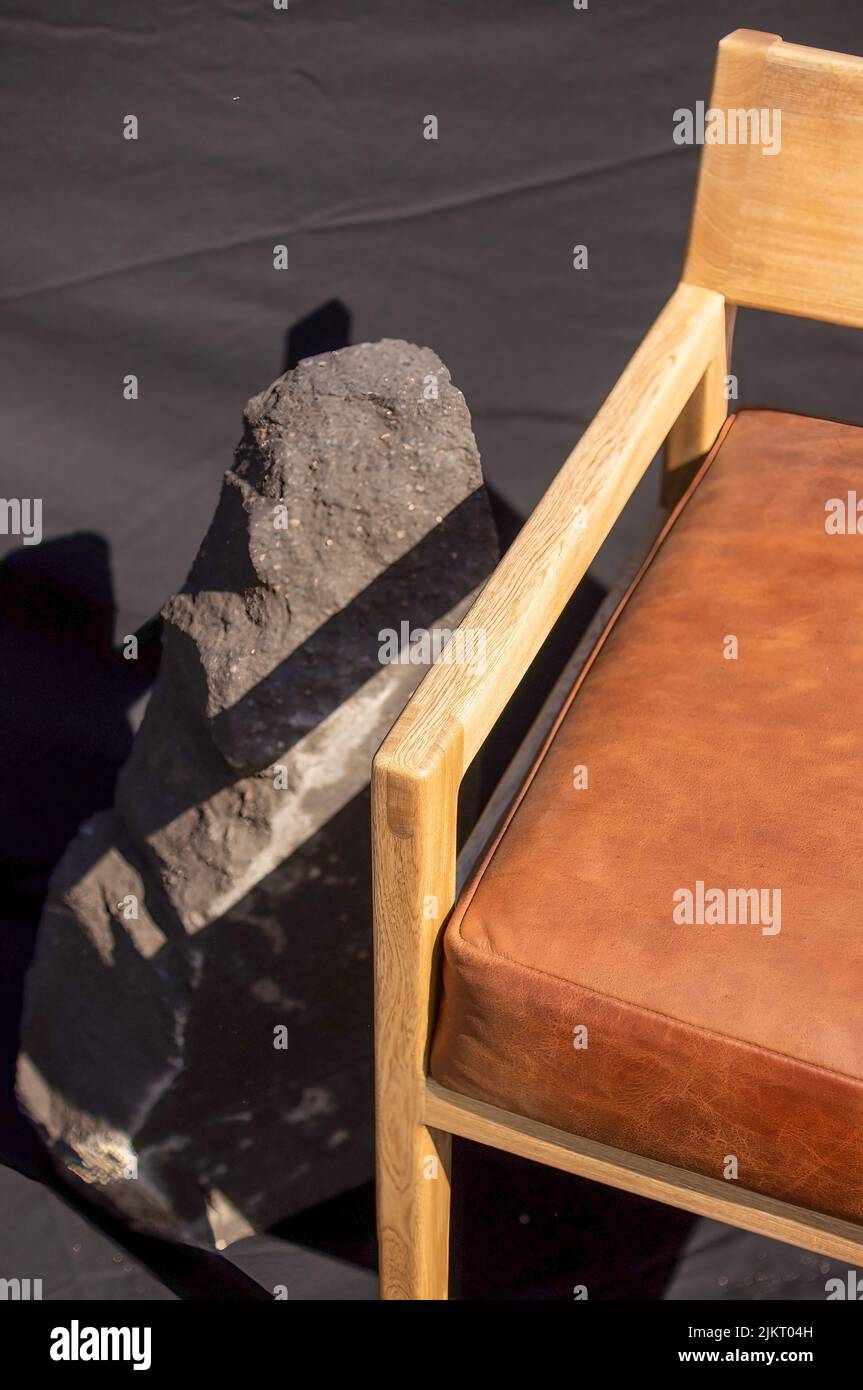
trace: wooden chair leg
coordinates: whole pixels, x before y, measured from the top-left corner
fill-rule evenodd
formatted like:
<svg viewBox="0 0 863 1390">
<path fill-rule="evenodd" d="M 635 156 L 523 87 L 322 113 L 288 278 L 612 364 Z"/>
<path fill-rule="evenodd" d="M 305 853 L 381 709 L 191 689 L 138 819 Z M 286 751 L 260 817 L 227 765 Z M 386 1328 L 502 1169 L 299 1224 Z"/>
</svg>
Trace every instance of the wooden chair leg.
<svg viewBox="0 0 863 1390">
<path fill-rule="evenodd" d="M 372 811 L 375 954 L 376 1119 L 379 1253 L 383 1299 L 441 1300 L 447 1298 L 451 1137 L 448 1133 L 430 1130 L 425 1124 L 427 1054 L 440 974 L 439 948 L 441 927 L 455 896 L 457 795 L 461 773 L 460 745 L 440 740 L 426 766 L 417 770 L 392 757 L 389 739 L 376 756 L 372 779 Z"/>
<path fill-rule="evenodd" d="M 385 1300 L 402 1299 L 430 1301 L 448 1299 L 451 1135 L 404 1122 L 404 1116 L 384 1113 L 378 1120 L 378 1219 L 381 1296 Z"/>
</svg>

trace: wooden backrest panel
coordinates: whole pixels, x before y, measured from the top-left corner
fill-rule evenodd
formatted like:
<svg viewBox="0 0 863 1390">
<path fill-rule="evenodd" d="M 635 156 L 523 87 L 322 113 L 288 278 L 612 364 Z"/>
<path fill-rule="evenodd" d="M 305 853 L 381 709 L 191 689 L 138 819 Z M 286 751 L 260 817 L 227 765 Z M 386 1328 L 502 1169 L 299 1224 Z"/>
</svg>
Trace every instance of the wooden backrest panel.
<svg viewBox="0 0 863 1390">
<path fill-rule="evenodd" d="M 711 103 L 724 117 L 708 120 L 683 280 L 721 292 L 730 303 L 863 328 L 863 59 L 787 43 L 775 36 L 740 29 L 720 42 Z M 764 144 L 748 138 L 746 143 L 709 143 L 711 126 L 720 134 L 743 129 L 742 111 L 767 112 Z M 771 143 L 779 143 L 776 153 L 764 153 Z M 775 141 L 776 111 L 779 115 L 779 141 Z"/>
</svg>

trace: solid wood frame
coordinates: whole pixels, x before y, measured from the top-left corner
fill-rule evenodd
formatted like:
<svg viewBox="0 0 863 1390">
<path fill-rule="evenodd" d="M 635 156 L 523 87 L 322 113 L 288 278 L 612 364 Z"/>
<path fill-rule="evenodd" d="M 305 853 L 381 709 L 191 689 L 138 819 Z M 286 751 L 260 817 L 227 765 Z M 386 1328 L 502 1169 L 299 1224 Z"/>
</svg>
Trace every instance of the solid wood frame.
<svg viewBox="0 0 863 1390">
<path fill-rule="evenodd" d="M 786 166 L 750 147 L 705 146 L 683 279 L 583 436 L 461 624 L 485 635 L 486 661 L 482 672 L 465 664 L 434 664 L 376 755 L 372 780 L 376 1006 L 375 1010 L 378 1221 L 382 1297 L 431 1300 L 447 1298 L 451 1134 L 456 1134 L 842 1260 L 863 1260 L 863 1228 L 589 1141 L 446 1091 L 427 1078 L 427 1055 L 436 1004 L 440 934 L 457 892 L 456 813 L 461 780 L 653 457 L 665 442 L 665 496 L 672 497 L 687 466 L 708 452 L 727 414 L 725 391 L 734 308 L 737 303 L 863 325 L 863 61 L 784 44 L 778 37 L 739 30 L 720 43 L 712 104 L 722 108 L 782 103 Z M 823 160 L 825 142 L 834 168 L 847 169 L 855 204 L 851 217 L 843 194 L 844 238 L 800 193 L 813 196 L 812 160 Z M 816 275 L 816 292 L 794 280 L 800 237 L 828 263 Z M 784 206 L 797 232 L 792 255 L 776 244 L 750 244 L 769 234 Z M 757 195 L 764 174 L 771 180 L 767 203 Z"/>
</svg>

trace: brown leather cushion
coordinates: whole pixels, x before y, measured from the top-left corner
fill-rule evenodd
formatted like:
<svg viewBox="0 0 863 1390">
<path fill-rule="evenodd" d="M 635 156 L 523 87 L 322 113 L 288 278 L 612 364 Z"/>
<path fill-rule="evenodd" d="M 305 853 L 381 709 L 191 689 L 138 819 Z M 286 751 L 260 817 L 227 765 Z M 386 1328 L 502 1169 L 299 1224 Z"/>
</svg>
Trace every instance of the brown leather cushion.
<svg viewBox="0 0 863 1390">
<path fill-rule="evenodd" d="M 744 412 L 733 418 L 602 638 L 498 840 L 460 899 L 445 933 L 444 989 L 431 1058 L 432 1076 L 448 1088 L 562 1129 L 722 1179 L 728 1154 L 738 1157 L 738 1185 L 853 1220 L 863 1218 L 863 534 L 827 534 L 825 503 L 863 488 L 863 429 L 775 412 Z M 709 888 L 781 890 L 781 930 L 765 934 L 765 922 L 733 925 L 679 924 L 673 920 L 675 891 Z M 577 764 L 588 767 L 587 790 L 572 787 Z M 587 1049 L 572 1046 L 578 1025 L 587 1025 Z M 728 636 L 738 638 L 738 659 L 723 656 Z"/>
</svg>

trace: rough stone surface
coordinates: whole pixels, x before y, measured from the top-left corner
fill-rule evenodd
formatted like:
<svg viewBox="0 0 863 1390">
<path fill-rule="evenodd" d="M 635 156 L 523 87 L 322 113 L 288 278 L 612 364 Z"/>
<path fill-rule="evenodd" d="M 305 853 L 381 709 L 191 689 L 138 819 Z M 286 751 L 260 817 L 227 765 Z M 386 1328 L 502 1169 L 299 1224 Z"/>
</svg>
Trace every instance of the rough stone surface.
<svg viewBox="0 0 863 1390">
<path fill-rule="evenodd" d="M 371 1166 L 371 1018 L 368 784 L 372 754 L 422 673 L 421 666 L 380 664 L 381 629 L 450 627 L 496 560 L 496 542 L 467 407 L 435 353 L 387 340 L 306 360 L 247 405 L 245 433 L 185 588 L 166 603 L 162 668 L 111 809 L 82 826 L 55 873 L 29 978 L 18 1079 L 19 1102 L 44 1133 L 62 1172 L 141 1227 L 193 1241 L 228 1243 L 367 1178 Z M 274 1047 L 274 1029 L 288 1028 L 288 1049 Z"/>
</svg>

